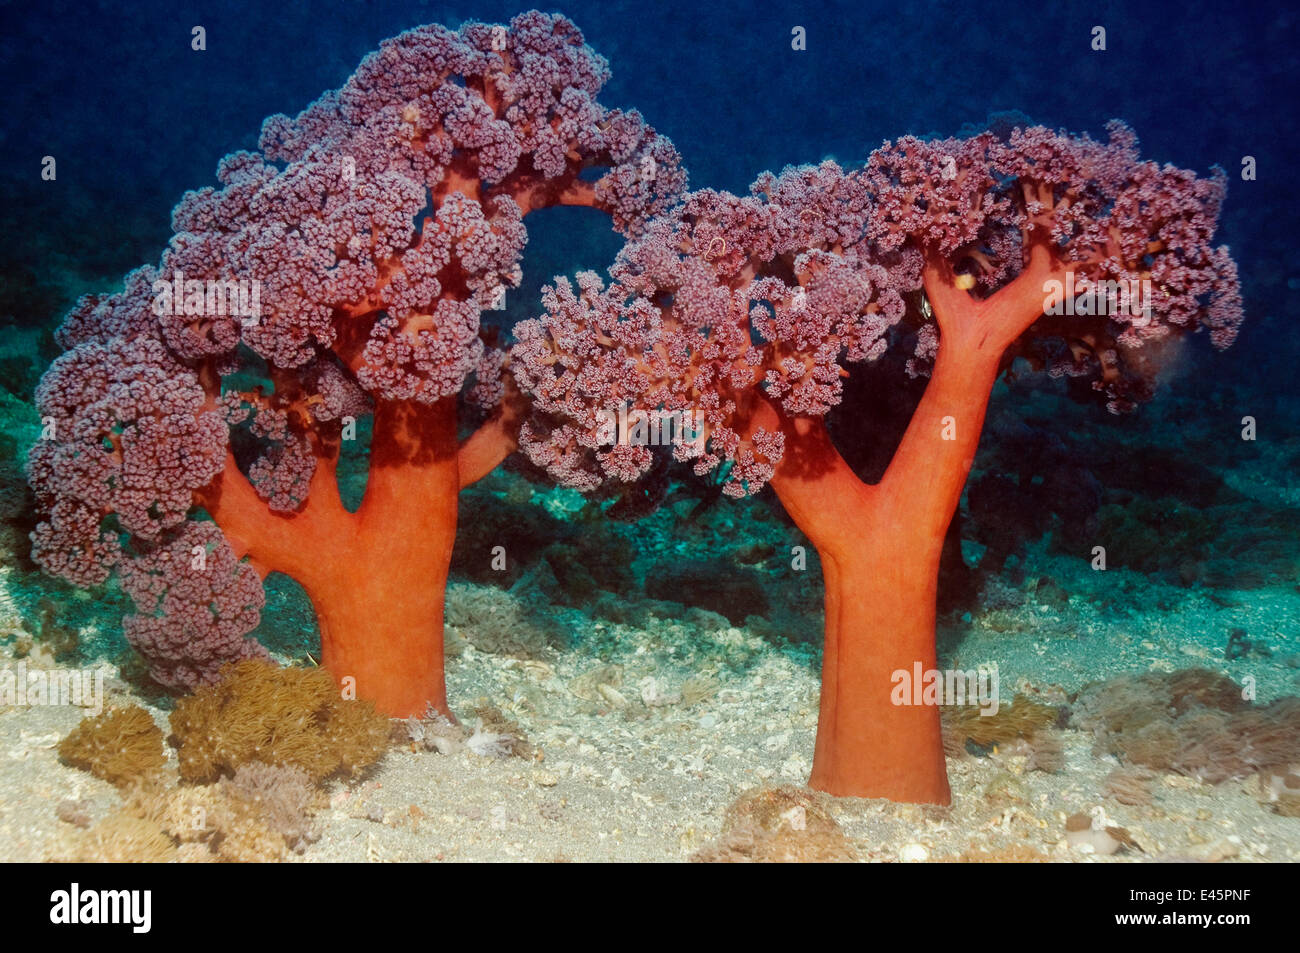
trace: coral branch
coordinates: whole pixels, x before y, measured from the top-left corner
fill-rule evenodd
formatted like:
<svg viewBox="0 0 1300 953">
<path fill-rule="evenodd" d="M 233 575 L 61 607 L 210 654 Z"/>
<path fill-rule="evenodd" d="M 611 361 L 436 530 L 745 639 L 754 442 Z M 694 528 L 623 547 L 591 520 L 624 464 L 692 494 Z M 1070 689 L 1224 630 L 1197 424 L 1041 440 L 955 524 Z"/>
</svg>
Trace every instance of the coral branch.
<svg viewBox="0 0 1300 953">
<path fill-rule="evenodd" d="M 486 476 L 517 449 L 521 423 L 527 411 L 526 401 L 511 378 L 504 386 L 504 396 L 486 421 L 461 443 L 457 455 L 460 488 L 469 486 Z"/>
</svg>

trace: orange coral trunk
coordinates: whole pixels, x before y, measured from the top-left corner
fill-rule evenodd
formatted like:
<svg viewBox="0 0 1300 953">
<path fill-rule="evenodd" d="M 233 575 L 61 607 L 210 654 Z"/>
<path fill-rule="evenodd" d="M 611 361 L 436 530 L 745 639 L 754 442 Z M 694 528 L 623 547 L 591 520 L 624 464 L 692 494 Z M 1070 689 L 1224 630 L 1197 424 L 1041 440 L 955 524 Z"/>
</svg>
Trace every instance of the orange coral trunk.
<svg viewBox="0 0 1300 953">
<path fill-rule="evenodd" d="M 937 583 L 943 540 L 971 466 L 997 370 L 997 359 L 949 348 L 941 351 L 931 380 L 883 481 L 872 487 L 859 480 L 836 451 L 819 419 L 786 420 L 787 455 L 771 483 L 788 512 L 818 549 L 824 572 L 826 621 L 819 726 L 810 785 L 836 795 L 885 798 L 897 801 L 946 804 L 950 801 L 938 708 L 931 704 L 895 704 L 895 689 L 902 677 L 911 681 L 918 665 L 923 673 L 936 668 L 935 629 Z"/>
<path fill-rule="evenodd" d="M 1042 312 L 1044 282 L 1060 272 L 1046 246 L 1033 246 L 1022 274 L 987 300 L 971 297 L 945 268 L 927 265 L 924 286 L 942 333 L 932 377 L 881 483 L 871 486 L 860 481 L 836 451 L 820 418 L 785 418 L 765 399 L 758 402 L 751 426 L 786 433 L 786 451 L 771 483 L 790 516 L 818 549 L 824 572 L 826 619 L 819 725 L 810 785 L 836 795 L 885 798 L 897 801 L 948 804 L 950 800 L 938 707 L 918 703 L 911 692 L 899 693 L 912 704 L 898 703 L 895 687 L 912 687 L 918 667 L 923 674 L 936 668 L 935 628 L 937 583 L 944 538 L 969 475 L 1003 352 Z"/>
<path fill-rule="evenodd" d="M 349 513 L 340 502 L 332 459 L 321 459 L 304 505 L 297 513 L 272 514 L 230 459 L 221 480 L 206 497 L 205 504 L 240 556 L 246 554 L 263 572 L 280 571 L 299 581 L 312 601 L 320 624 L 323 662 L 341 686 L 393 717 L 422 716 L 430 706 L 448 714 L 443 663 L 444 593 L 455 536 L 460 485 L 454 397 L 431 406 L 410 402 L 379 402 L 375 411 L 368 480 L 364 500 L 356 513 Z"/>
<path fill-rule="evenodd" d="M 344 566 L 337 583 L 308 589 L 321 631 L 321 662 L 351 697 L 367 699 L 386 714 L 398 719 L 424 715 L 431 706 L 447 715 L 447 684 L 443 674 L 442 633 L 443 597 L 455 529 L 421 541 L 402 540 L 398 546 L 412 558 L 411 564 L 390 563 L 382 549 L 362 550 Z"/>
<path fill-rule="evenodd" d="M 925 671 L 935 667 L 935 598 L 940 547 L 911 531 L 877 488 L 861 483 L 836 452 L 820 422 L 799 421 L 793 425 L 801 431 L 786 465 L 782 466 L 772 484 L 790 515 L 817 547 L 822 564 L 825 590 L 825 633 L 819 723 L 810 786 L 840 796 L 877 797 L 899 801 L 945 803 L 950 800 L 938 713 L 933 706 L 895 706 L 891 701 L 895 671 L 911 674 L 917 661 Z"/>
<path fill-rule="evenodd" d="M 447 399 L 432 407 L 411 403 L 380 403 L 376 408 L 366 495 L 356 515 L 356 535 L 336 551 L 319 554 L 334 569 L 326 578 L 305 584 L 316 608 L 321 632 L 323 663 L 342 685 L 354 684 L 357 697 L 373 701 L 380 710 L 394 717 L 422 716 L 430 706 L 447 713 L 443 650 L 444 594 L 456 530 L 459 477 L 456 461 L 455 401 Z"/>
<path fill-rule="evenodd" d="M 827 611 L 836 613 L 833 622 L 828 618 L 822 680 L 822 697 L 817 744 L 809 786 L 840 796 L 877 797 L 896 801 L 947 804 L 950 800 L 938 708 L 932 705 L 899 705 L 892 702 L 898 672 L 910 680 L 918 662 L 924 672 L 935 668 L 935 581 L 938 569 L 891 548 L 885 552 L 871 546 L 861 554 L 837 564 L 827 583 Z"/>
</svg>

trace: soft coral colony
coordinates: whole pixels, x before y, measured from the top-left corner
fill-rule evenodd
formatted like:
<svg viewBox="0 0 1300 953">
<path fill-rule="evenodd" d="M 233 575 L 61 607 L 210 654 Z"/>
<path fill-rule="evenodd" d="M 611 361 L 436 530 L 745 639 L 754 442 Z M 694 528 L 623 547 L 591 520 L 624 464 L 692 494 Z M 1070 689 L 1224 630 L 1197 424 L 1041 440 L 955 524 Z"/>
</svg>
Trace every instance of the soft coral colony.
<svg viewBox="0 0 1300 953">
<path fill-rule="evenodd" d="M 626 235 L 674 202 L 686 183 L 675 150 L 633 111 L 608 110 L 595 99 L 610 72 L 570 21 L 533 11 L 504 26 L 422 27 L 385 42 L 339 90 L 325 94 L 296 118 L 273 116 L 263 126 L 259 152 L 230 154 L 217 168 L 222 187 L 188 193 L 173 212 L 174 236 L 159 266 L 134 271 L 120 294 L 82 300 L 57 333 L 67 351 L 47 372 L 37 392 L 39 409 L 54 431 L 30 456 L 29 475 L 46 518 L 34 533 L 34 556 L 44 567 L 84 586 L 102 582 L 114 569 L 138 608 L 123 625 L 159 682 L 183 690 L 214 678 L 221 664 L 262 651 L 244 636 L 256 626 L 264 598 L 260 577 L 277 570 L 299 581 L 313 602 L 321 630 L 323 664 L 392 716 L 422 715 L 430 705 L 446 711 L 442 655 L 443 593 L 456 527 L 458 491 L 488 473 L 513 447 L 512 412 L 503 399 L 502 353 L 480 340 L 480 313 L 519 281 L 527 213 L 551 205 L 601 208 Z M 154 285 L 179 273 L 188 281 L 257 281 L 263 312 L 257 319 L 154 307 Z M 355 513 L 344 508 L 335 476 L 345 421 L 373 413 L 369 476 L 363 501 Z M 480 429 L 458 444 L 458 394 L 497 410 Z M 244 390 L 237 383 L 251 378 L 270 383 Z"/>
<path fill-rule="evenodd" d="M 1149 397 L 1164 343 L 1203 326 L 1225 348 L 1242 317 L 1235 268 L 1225 249 L 1211 245 L 1225 182 L 1139 159 L 1134 134 L 1116 122 L 1106 143 L 1031 126 L 957 139 L 885 143 L 857 170 L 828 162 L 761 176 L 745 198 L 710 190 L 687 194 L 676 151 L 633 112 L 609 111 L 594 100 L 608 72 L 568 20 L 529 12 L 505 27 L 419 28 L 384 44 L 345 85 L 298 116 L 268 119 L 259 152 L 227 156 L 218 171 L 223 187 L 188 194 L 175 211 L 176 234 L 159 267 L 133 272 L 122 294 L 82 301 L 58 333 L 65 348 L 37 391 L 41 413 L 55 420 L 54 437 L 33 449 L 29 473 L 46 516 L 33 537 L 43 566 L 85 586 L 116 572 L 138 607 L 124 628 L 161 682 L 184 690 L 212 678 L 222 663 L 261 651 L 249 638 L 262 606 L 261 575 L 279 570 L 301 582 L 318 611 L 325 666 L 393 716 L 447 708 L 442 669 L 442 604 L 460 489 L 492 470 L 516 444 L 560 482 L 585 489 L 640 477 L 652 463 L 646 446 L 603 444 L 603 419 L 618 406 L 702 412 L 705 438 L 676 448 L 701 473 L 724 468 L 730 496 L 752 495 L 768 484 L 820 554 L 825 583 L 825 644 L 821 709 L 811 784 L 836 794 L 945 802 L 949 797 L 937 708 L 891 705 L 892 672 L 935 667 L 935 593 L 941 545 L 970 468 L 994 381 L 1016 356 L 1058 374 L 1086 377 L 1115 412 Z M 600 207 L 629 239 L 606 284 L 591 272 L 547 290 L 544 316 L 521 324 L 509 354 L 482 344 L 479 313 L 518 279 L 526 213 L 557 203 Z M 868 486 L 841 459 L 824 421 L 853 365 L 905 350 L 910 372 L 931 378 L 883 480 Z M 151 287 L 179 270 L 188 278 L 259 280 L 265 307 L 261 320 L 153 313 Z M 1148 308 L 1137 312 L 1044 317 L 1045 288 L 1068 277 L 1146 283 Z M 344 419 L 374 414 L 366 496 L 354 514 L 342 505 L 335 476 Z M 494 409 L 479 430 L 458 441 L 458 398 Z M 270 385 L 239 389 L 250 375 Z"/>
<path fill-rule="evenodd" d="M 887 142 L 857 171 L 830 162 L 759 177 L 747 198 L 704 189 L 655 222 L 619 254 L 608 287 L 592 272 L 547 290 L 545 317 L 520 325 L 513 354 L 516 381 L 534 397 L 535 415 L 521 428 L 520 447 L 561 481 L 587 488 L 605 479 L 636 480 L 653 462 L 647 446 L 601 444 L 600 412 L 618 404 L 703 410 L 705 437 L 674 449 L 701 474 L 725 466 L 727 494 L 744 497 L 770 484 L 787 512 L 820 553 L 825 589 L 825 632 L 820 710 L 811 785 L 835 794 L 945 803 L 950 799 L 937 705 L 896 704 L 897 673 L 935 670 L 936 589 L 943 541 L 973 461 L 994 380 L 1020 354 L 1054 373 L 1093 377 L 1096 390 L 1116 413 L 1150 394 L 1160 343 L 1204 326 L 1220 349 L 1231 344 L 1242 316 L 1235 265 L 1224 248 L 1210 245 L 1225 189 L 1221 171 L 1211 179 L 1139 159 L 1132 131 L 1113 122 L 1107 144 L 1034 126 L 952 140 Z M 824 416 L 841 401 L 849 367 L 909 346 L 908 369 L 930 378 L 882 480 L 870 485 L 859 479 L 834 446 Z M 1073 275 L 1094 282 L 1147 282 L 1144 307 L 1071 317 L 1044 317 L 1049 290 Z"/>
</svg>

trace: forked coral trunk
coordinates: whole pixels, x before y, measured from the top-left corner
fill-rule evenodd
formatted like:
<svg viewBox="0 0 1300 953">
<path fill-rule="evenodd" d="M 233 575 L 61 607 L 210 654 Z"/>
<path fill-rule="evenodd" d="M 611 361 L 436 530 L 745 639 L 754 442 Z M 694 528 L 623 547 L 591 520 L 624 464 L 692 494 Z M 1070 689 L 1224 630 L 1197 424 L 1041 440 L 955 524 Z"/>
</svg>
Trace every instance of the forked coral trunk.
<svg viewBox="0 0 1300 953">
<path fill-rule="evenodd" d="M 935 627 L 937 584 L 943 541 L 971 466 L 997 370 L 997 357 L 959 347 L 941 348 L 933 376 L 882 482 L 871 487 L 858 479 L 836 451 L 820 420 L 786 421 L 787 455 L 771 483 L 788 512 L 817 548 L 824 571 L 826 620 L 819 726 L 810 785 L 836 795 L 946 804 L 950 801 L 938 706 L 914 693 L 916 676 L 936 669 Z"/>
<path fill-rule="evenodd" d="M 803 430 L 772 484 L 788 512 L 817 548 L 821 560 L 825 590 L 825 630 L 819 722 L 810 786 L 840 796 L 875 797 L 899 801 L 948 803 L 949 793 L 937 707 L 923 705 L 899 706 L 891 703 L 895 672 L 902 671 L 910 678 L 918 661 L 925 671 L 935 667 L 935 595 L 939 552 L 899 526 L 882 499 L 880 488 L 861 483 L 836 452 L 819 421 L 798 421 Z"/>
<path fill-rule="evenodd" d="M 339 498 L 333 462 L 321 460 L 306 502 L 298 513 L 271 513 L 232 461 L 204 503 L 239 555 L 247 554 L 261 572 L 281 571 L 300 583 L 313 603 L 321 629 L 322 663 L 343 687 L 393 717 L 421 716 L 431 706 L 448 714 L 443 666 L 444 593 L 455 536 L 460 478 L 457 460 L 455 398 L 446 398 L 434 405 L 382 401 L 376 406 L 366 493 L 357 513 L 348 513 Z"/>
<path fill-rule="evenodd" d="M 376 407 L 368 481 L 364 500 L 356 515 L 357 530 L 350 544 L 318 556 L 335 564 L 331 578 L 315 580 L 307 588 L 317 610 L 321 631 L 323 663 L 345 687 L 352 678 L 358 697 L 373 701 L 380 710 L 394 717 L 422 716 L 430 705 L 447 713 L 443 650 L 444 593 L 455 536 L 460 482 L 457 468 L 455 401 L 448 397 L 432 407 L 414 403 L 382 402 Z"/>
</svg>

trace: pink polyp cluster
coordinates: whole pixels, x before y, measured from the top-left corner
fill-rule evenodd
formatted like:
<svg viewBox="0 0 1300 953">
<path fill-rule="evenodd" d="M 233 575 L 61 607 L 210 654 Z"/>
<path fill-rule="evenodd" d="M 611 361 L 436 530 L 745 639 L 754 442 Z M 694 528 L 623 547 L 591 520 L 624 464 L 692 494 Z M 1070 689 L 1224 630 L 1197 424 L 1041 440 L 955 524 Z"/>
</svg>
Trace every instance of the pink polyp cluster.
<svg viewBox="0 0 1300 953">
<path fill-rule="evenodd" d="M 189 522 L 170 542 L 122 563 L 121 584 L 136 604 L 137 612 L 124 617 L 124 632 L 131 645 L 151 662 L 151 676 L 166 687 L 185 691 L 216 679 L 221 667 L 229 662 L 268 654 L 260 644 L 244 636 L 257 625 L 265 600 L 260 578 L 251 567 L 238 561 L 219 529 L 212 523 Z"/>
<path fill-rule="evenodd" d="M 648 452 L 599 451 L 591 436 L 602 414 L 619 405 L 700 412 L 708 441 L 673 450 L 702 474 L 726 463 L 728 495 L 752 494 L 769 480 L 785 449 L 779 437 L 748 425 L 756 396 L 774 402 L 784 416 L 820 417 L 842 401 L 846 364 L 878 359 L 895 339 L 912 341 L 907 372 L 925 375 L 943 343 L 919 287 L 926 266 L 978 299 L 996 292 L 1022 274 L 1035 248 L 1046 248 L 1054 273 L 1134 295 L 1129 310 L 1093 310 L 1037 323 L 1016 347 L 1055 374 L 1091 375 L 1113 411 L 1149 396 L 1156 364 L 1140 352 L 1143 344 L 1204 326 L 1217 348 L 1231 343 L 1242 314 L 1236 269 L 1226 248 L 1211 245 L 1225 188 L 1221 170 L 1209 178 L 1139 159 L 1136 137 L 1126 125 L 1112 121 L 1106 142 L 1032 126 L 945 140 L 902 139 L 884 143 L 859 170 L 845 172 L 832 161 L 759 176 L 747 198 L 706 189 L 691 194 L 680 208 L 656 220 L 618 256 L 608 289 L 592 276 L 579 276 L 580 294 L 562 279 L 544 298 L 545 316 L 520 328 L 514 356 L 516 375 L 538 411 L 522 438 L 525 451 L 559 481 L 585 488 L 602 476 L 627 480 L 650 468 Z M 890 330 L 907 317 L 912 334 L 890 337 Z"/>
<path fill-rule="evenodd" d="M 160 279 L 160 272 L 147 265 L 126 275 L 123 292 L 109 295 L 83 295 L 55 332 L 56 342 L 67 351 L 89 343 L 107 344 L 114 341 L 143 337 L 156 339 L 160 334 L 152 308 L 154 282 Z"/>
<path fill-rule="evenodd" d="M 375 323 L 358 369 L 358 381 L 368 391 L 390 400 L 417 400 L 428 403 L 459 392 L 467 376 L 477 367 L 482 355 L 482 344 L 478 338 L 477 309 L 473 303 L 443 299 L 434 306 L 432 314 L 414 317 L 403 322 L 392 316 L 382 318 Z"/>
<path fill-rule="evenodd" d="M 117 556 L 115 529 L 150 542 L 185 519 L 193 506 L 192 495 L 220 471 L 226 454 L 227 432 L 220 412 L 205 407 L 206 397 L 194 374 L 173 360 L 159 341 L 148 337 L 84 343 L 57 359 L 42 380 L 36 395 L 38 409 L 52 433 L 38 442 L 29 456 L 28 472 L 40 509 L 50 511 L 53 518 L 39 524 L 34 535 L 34 558 L 48 566 L 60 566 L 78 582 L 103 581 Z M 100 525 L 112 514 L 114 528 Z"/>
<path fill-rule="evenodd" d="M 332 360 L 322 359 L 304 370 L 303 377 L 306 392 L 318 398 L 312 409 L 313 418 L 320 423 L 330 423 L 348 418 L 355 420 L 372 412 L 372 402 L 353 377 Z"/>
<path fill-rule="evenodd" d="M 308 442 L 302 437 L 291 435 L 282 443 L 270 445 L 249 468 L 248 478 L 261 498 L 265 500 L 272 511 L 286 513 L 296 511 L 307 498 L 311 479 L 316 471 L 317 461 Z"/>
<path fill-rule="evenodd" d="M 1082 280 L 1138 287 L 1149 281 L 1152 293 L 1135 308 L 1106 315 L 1118 327 L 1112 335 L 1129 347 L 1179 328 L 1208 327 L 1216 347 L 1229 344 L 1241 319 L 1239 286 L 1226 249 L 1211 245 L 1227 181 L 1220 169 L 1207 179 L 1169 165 L 1139 160 L 1135 133 L 1120 121 L 1107 123 L 1108 143 L 1039 127 L 1015 128 L 1003 139 L 988 133 L 970 138 L 925 142 L 909 137 L 881 146 L 862 172 L 875 201 L 868 233 L 880 249 L 914 246 L 930 261 L 944 261 L 953 269 L 970 274 L 981 288 L 993 291 L 1020 272 L 1029 244 L 1043 243 Z"/>
<path fill-rule="evenodd" d="M 727 463 L 726 494 L 756 493 L 771 477 L 785 449 L 781 434 L 750 431 L 739 408 L 747 391 L 758 386 L 788 414 L 824 414 L 842 398 L 840 361 L 873 359 L 886 348 L 885 332 L 905 314 L 904 295 L 920 285 L 920 256 L 911 250 L 873 257 L 864 239 L 870 206 L 862 186 L 830 162 L 761 177 L 747 198 L 710 190 L 692 193 L 680 209 L 657 220 L 619 255 L 607 288 L 592 274 L 579 275 L 579 294 L 563 278 L 544 294 L 545 317 L 518 327 L 513 359 L 517 381 L 533 396 L 538 416 L 521 435 L 521 447 L 559 481 L 580 487 L 592 485 L 595 473 L 627 481 L 648 470 L 653 457 L 644 447 L 598 449 L 590 434 L 602 414 L 620 405 L 699 413 L 705 432 L 702 440 L 673 447 L 676 458 L 693 461 L 698 474 Z M 568 421 L 564 426 L 546 425 L 546 415 Z"/>
<path fill-rule="evenodd" d="M 457 32 L 429 25 L 383 43 L 340 90 L 326 94 L 297 117 L 274 116 L 263 126 L 262 154 L 239 153 L 224 160 L 218 174 L 224 187 L 189 193 L 173 214 L 177 233 L 162 269 L 204 280 L 233 278 L 260 283 L 263 314 L 239 330 L 236 318 L 219 316 L 164 322 L 169 343 L 187 358 L 225 352 L 241 341 L 278 368 L 293 368 L 311 361 L 324 349 L 334 349 L 376 396 L 434 401 L 458 390 L 481 359 L 477 339 L 479 309 L 499 306 L 505 289 L 519 286 L 525 212 L 542 204 L 582 202 L 607 209 L 618 229 L 631 233 L 673 202 L 686 183 L 676 151 L 633 112 L 609 111 L 594 100 L 609 71 L 568 20 L 535 12 L 516 17 L 509 27 L 469 24 Z M 610 169 L 592 184 L 578 173 L 599 165 Z M 369 339 L 362 355 L 354 342 Z"/>
<path fill-rule="evenodd" d="M 600 485 L 602 477 L 592 466 L 591 459 L 599 446 L 591 431 L 566 425 L 547 427 L 534 421 L 527 421 L 521 426 L 520 447 L 532 463 L 544 469 L 559 484 L 586 491 L 592 490 Z M 643 469 L 629 472 L 622 479 L 634 479 L 644 473 Z"/>
<path fill-rule="evenodd" d="M 911 136 L 885 143 L 871 155 L 861 177 L 870 186 L 873 202 L 868 234 L 883 251 L 911 244 L 933 249 L 946 257 L 979 240 L 985 228 L 1014 224 L 1014 211 L 1004 197 L 997 196 L 993 153 L 998 144 L 991 134 L 971 138 L 924 141 Z"/>
</svg>

